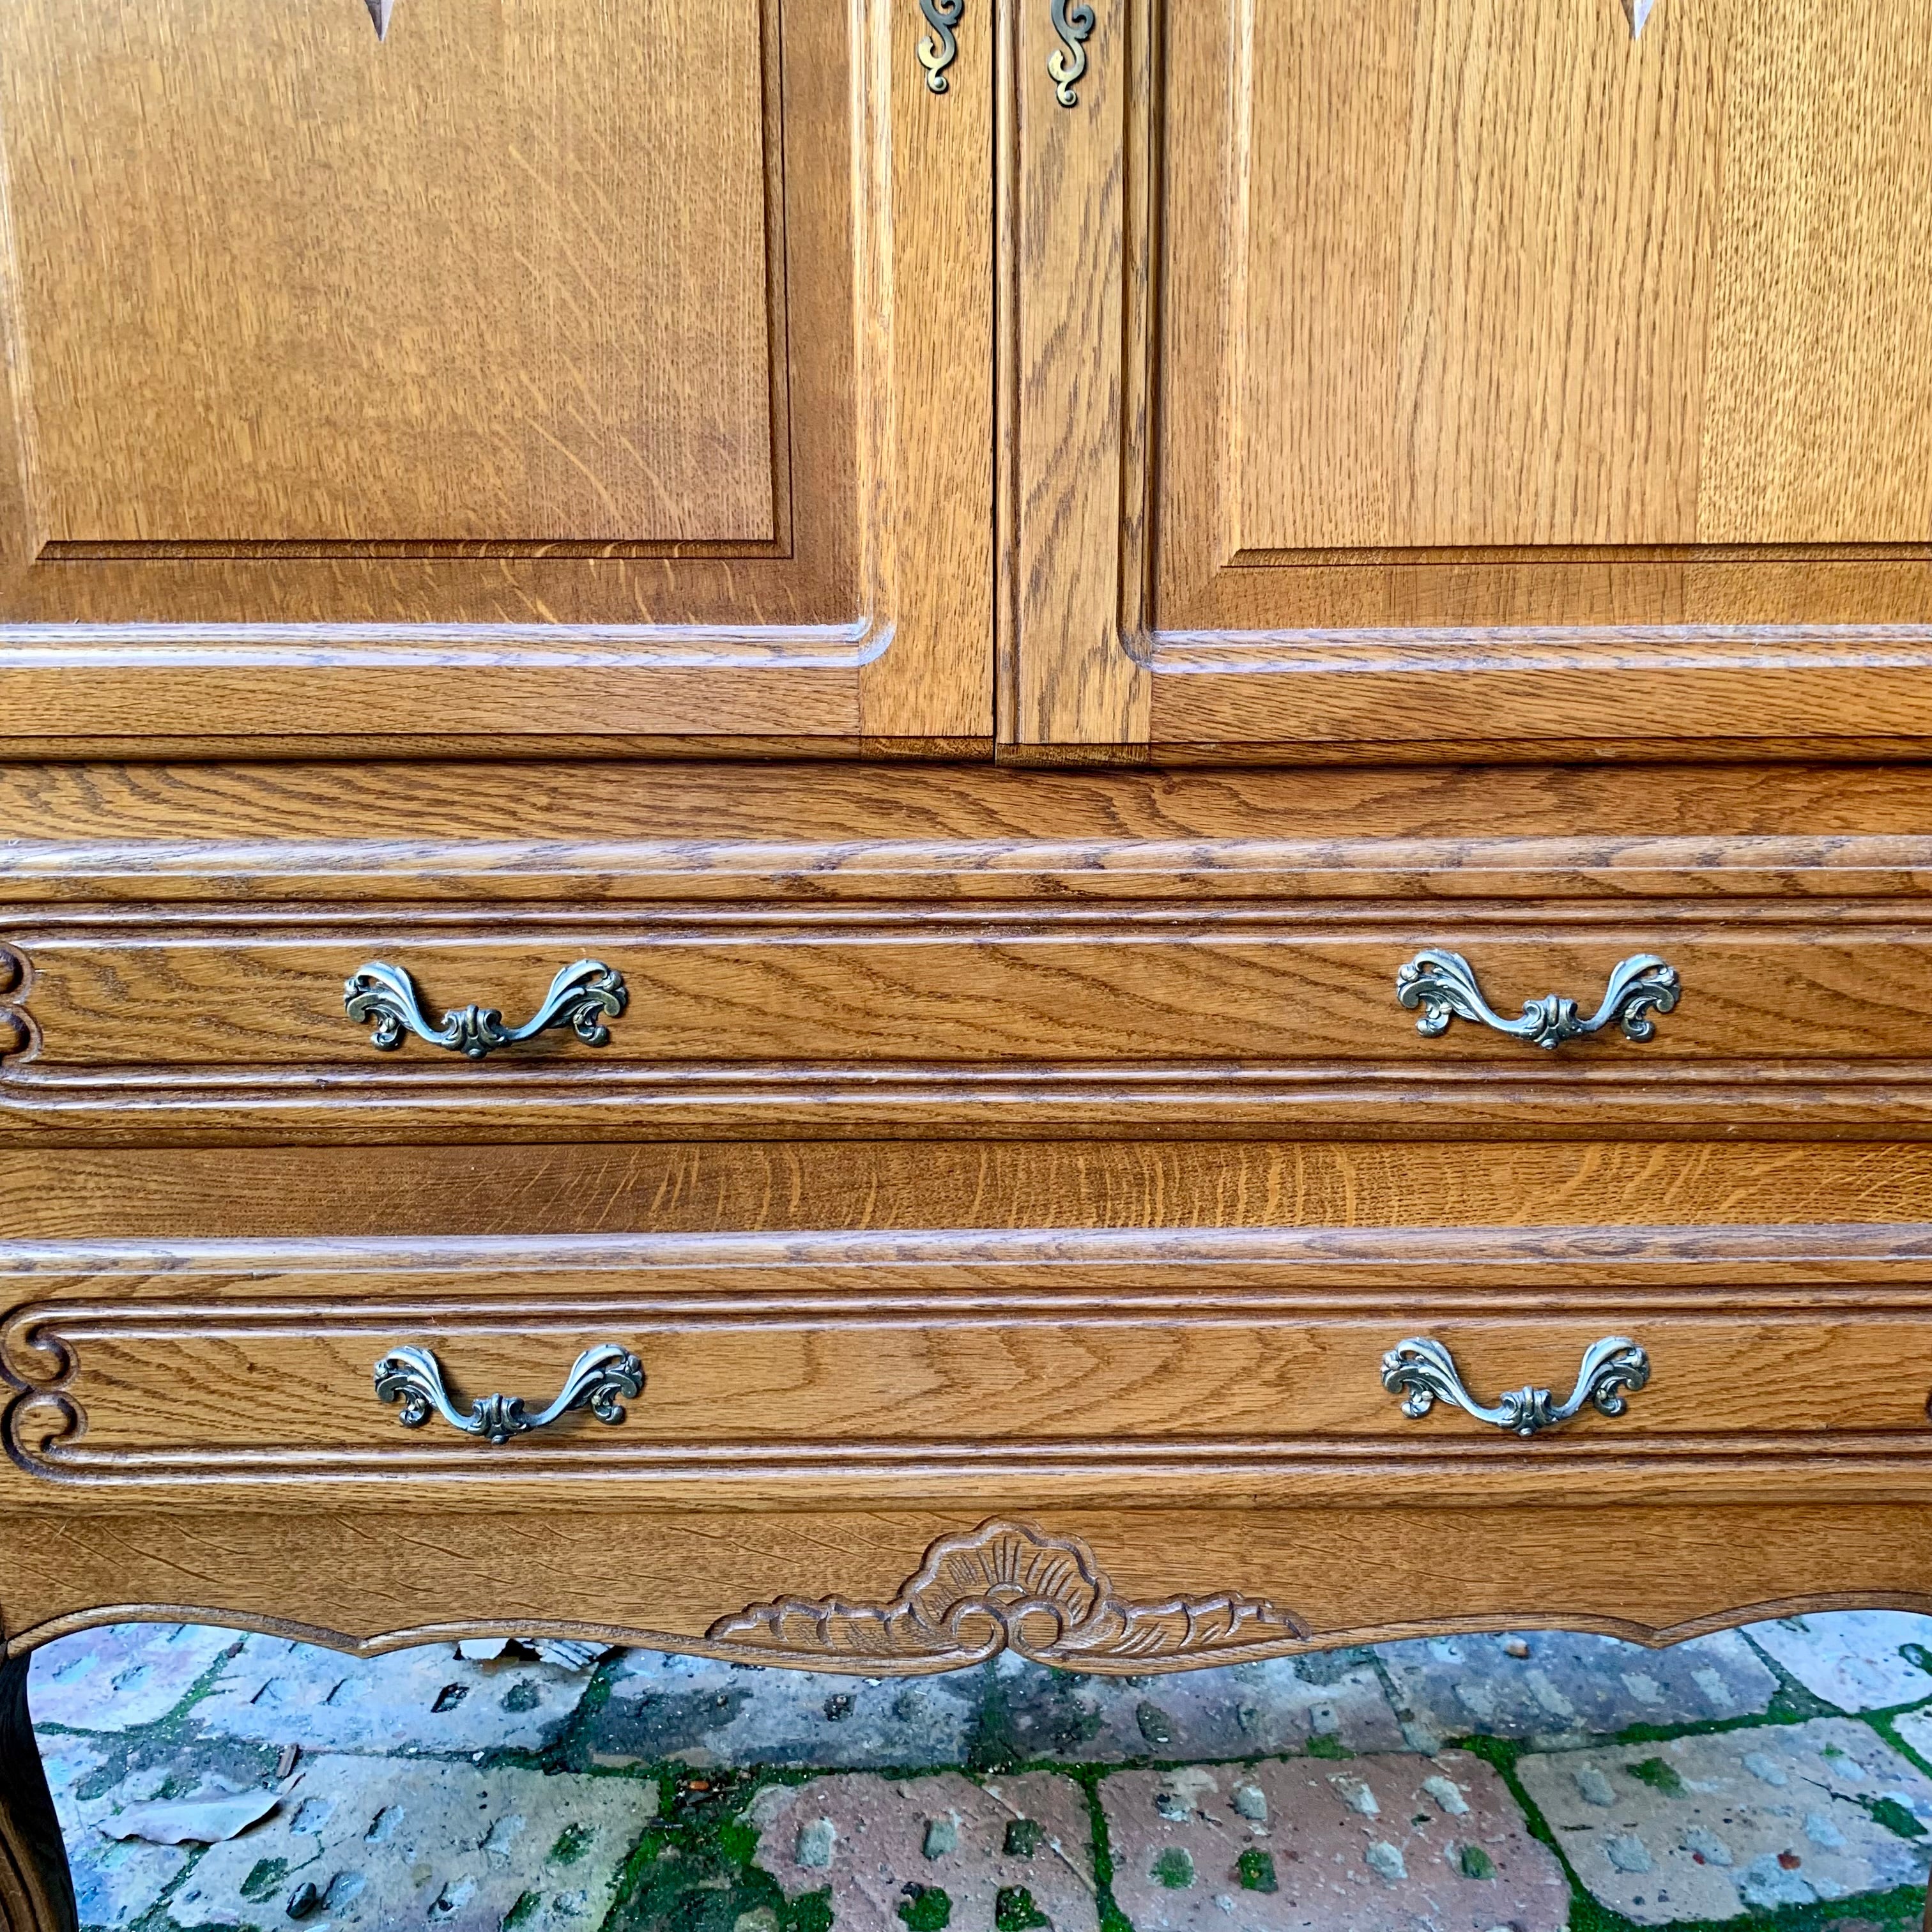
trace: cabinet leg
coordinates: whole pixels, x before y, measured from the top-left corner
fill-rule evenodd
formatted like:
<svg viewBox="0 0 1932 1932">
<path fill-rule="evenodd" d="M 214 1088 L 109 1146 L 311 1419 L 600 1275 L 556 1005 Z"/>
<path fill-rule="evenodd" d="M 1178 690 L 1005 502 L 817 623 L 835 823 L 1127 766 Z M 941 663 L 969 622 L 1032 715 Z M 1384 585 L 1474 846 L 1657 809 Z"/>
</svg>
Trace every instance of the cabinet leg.
<svg viewBox="0 0 1932 1932">
<path fill-rule="evenodd" d="M 29 1718 L 27 1693 L 28 1658 L 22 1655 L 0 1663 L 0 1932 L 76 1932 L 77 1916 L 72 1884 L 60 1831 Z"/>
</svg>

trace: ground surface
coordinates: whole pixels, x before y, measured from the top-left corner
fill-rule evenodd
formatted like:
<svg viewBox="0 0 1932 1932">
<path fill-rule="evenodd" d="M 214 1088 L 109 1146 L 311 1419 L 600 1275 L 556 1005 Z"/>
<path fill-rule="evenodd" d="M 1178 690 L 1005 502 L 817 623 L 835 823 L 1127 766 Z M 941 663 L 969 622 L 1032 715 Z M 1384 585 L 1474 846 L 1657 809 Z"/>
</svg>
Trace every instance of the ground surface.
<svg viewBox="0 0 1932 1932">
<path fill-rule="evenodd" d="M 460 1657 L 445 1645 L 361 1664 L 278 1640 L 190 1627 L 131 1626 L 70 1638 L 36 1656 L 30 1693 L 88 1926 L 127 1932 L 440 1927 L 456 1932 L 1172 1932 L 1199 1927 L 1243 1932 L 1550 1932 L 1701 1924 L 1809 1932 L 1901 1932 L 1918 1924 L 1932 1846 L 1932 1619 L 1872 1612 L 1768 1623 L 1660 1652 L 1551 1633 L 1395 1645 L 1174 1677 L 1082 1678 L 1014 1663 L 911 1682 L 802 1676 L 646 1654 Z M 188 1830 L 234 1832 L 208 1845 L 155 1841 Z"/>
</svg>

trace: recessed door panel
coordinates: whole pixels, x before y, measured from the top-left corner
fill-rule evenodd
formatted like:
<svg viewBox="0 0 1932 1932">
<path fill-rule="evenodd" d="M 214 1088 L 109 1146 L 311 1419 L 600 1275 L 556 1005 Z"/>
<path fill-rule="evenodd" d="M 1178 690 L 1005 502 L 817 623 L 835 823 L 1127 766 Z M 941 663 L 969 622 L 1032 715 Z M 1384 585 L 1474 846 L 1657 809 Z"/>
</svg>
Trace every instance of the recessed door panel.
<svg viewBox="0 0 1932 1932">
<path fill-rule="evenodd" d="M 1292 743 L 1313 757 L 1424 758 L 1861 748 L 1896 753 L 1932 731 L 1932 131 L 1922 108 L 1932 65 L 1932 20 L 1908 4 L 1661 0 L 1634 15 L 1619 0 L 1382 0 L 1338 10 L 1272 0 L 1181 7 L 1142 0 L 1108 10 L 1083 48 L 1096 76 L 1065 108 L 1038 58 L 1020 62 L 1021 176 L 1012 265 L 1030 362 L 1015 391 L 1020 550 L 1010 740 L 1202 746 Z M 1055 282 L 1067 258 L 1057 181 L 1075 183 L 1090 232 L 1086 269 L 1115 292 L 1118 323 Z M 1107 433 L 1078 452 L 1040 429 L 1070 394 Z M 1106 513 L 1120 555 L 1057 540 L 1087 530 Z"/>
<path fill-rule="evenodd" d="M 8 214 L 11 460 L 0 511 L 0 728 L 25 739 L 364 735 L 484 736 L 983 735 L 989 700 L 986 542 L 925 558 L 923 518 L 902 531 L 899 489 L 987 498 L 990 208 L 934 224 L 923 207 L 984 145 L 991 53 L 983 37 L 960 46 L 945 95 L 926 87 L 913 23 L 819 0 L 519 5 L 506 0 L 109 0 L 80 9 L 28 0 L 0 19 L 0 160 Z M 910 370 L 947 407 L 941 426 L 892 400 Z M 933 368 L 930 334 L 964 346 L 958 368 Z M 908 608 L 900 563 L 922 586 Z"/>
</svg>

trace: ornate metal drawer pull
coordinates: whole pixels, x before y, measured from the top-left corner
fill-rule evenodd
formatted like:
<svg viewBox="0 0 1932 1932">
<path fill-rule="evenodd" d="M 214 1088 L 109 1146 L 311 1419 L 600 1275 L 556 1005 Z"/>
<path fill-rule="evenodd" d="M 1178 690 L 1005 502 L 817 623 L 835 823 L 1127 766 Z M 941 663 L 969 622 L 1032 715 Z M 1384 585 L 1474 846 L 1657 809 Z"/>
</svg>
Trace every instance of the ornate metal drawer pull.
<svg viewBox="0 0 1932 1932">
<path fill-rule="evenodd" d="M 478 1398 L 465 1413 L 452 1404 L 436 1358 L 428 1348 L 414 1346 L 400 1347 L 377 1360 L 374 1372 L 376 1394 L 384 1402 L 400 1402 L 400 1421 L 405 1427 L 420 1427 L 434 1412 L 458 1430 L 501 1444 L 513 1436 L 546 1428 L 566 1414 L 586 1408 L 605 1424 L 616 1425 L 626 1419 L 622 1400 L 640 1396 L 646 1378 L 638 1358 L 619 1345 L 607 1343 L 587 1348 L 576 1359 L 557 1397 L 539 1412 L 530 1414 L 524 1398 L 496 1394 Z"/>
<path fill-rule="evenodd" d="M 945 71 L 957 56 L 957 43 L 955 32 L 964 14 L 965 0 L 920 0 L 921 11 L 930 31 L 920 39 L 915 52 L 925 74 L 928 89 L 937 94 L 946 94 L 950 88 Z"/>
<path fill-rule="evenodd" d="M 1383 1386 L 1392 1394 L 1404 1395 L 1403 1412 L 1413 1419 L 1426 1415 L 1438 1399 L 1449 1400 L 1477 1419 L 1526 1438 L 1571 1421 L 1588 1405 L 1609 1417 L 1622 1414 L 1628 1406 L 1624 1391 L 1642 1390 L 1650 1379 L 1651 1365 L 1646 1352 L 1627 1336 L 1607 1336 L 1586 1350 L 1573 1392 L 1562 1404 L 1552 1404 L 1550 1389 L 1528 1387 L 1503 1394 L 1493 1407 L 1481 1404 L 1466 1388 L 1448 1348 L 1428 1337 L 1406 1339 L 1384 1355 L 1382 1372 Z"/>
<path fill-rule="evenodd" d="M 517 1028 L 506 1028 L 499 1010 L 476 1005 L 445 1012 L 440 1028 L 430 1024 L 411 975 L 404 968 L 380 961 L 366 963 L 345 982 L 345 1008 L 351 1020 L 375 1022 L 370 1043 L 386 1052 L 399 1047 L 406 1031 L 431 1044 L 480 1060 L 497 1048 L 522 1043 L 547 1030 L 568 1026 L 587 1044 L 602 1047 L 611 1036 L 604 1019 L 624 1013 L 628 994 L 620 975 L 596 960 L 586 959 L 566 966 L 555 976 L 543 1002 L 531 1020 Z"/>
<path fill-rule="evenodd" d="M 1088 70 L 1088 60 L 1084 44 L 1094 32 L 1097 20 L 1094 8 L 1084 0 L 1051 0 L 1053 27 L 1062 44 L 1050 55 L 1048 63 L 1048 76 L 1055 83 L 1056 97 L 1062 106 L 1071 109 L 1078 104 L 1075 86 Z"/>
<path fill-rule="evenodd" d="M 1648 1041 L 1656 1032 L 1652 1012 L 1667 1013 L 1676 1006 L 1682 992 L 1678 973 L 1659 957 L 1642 953 L 1621 961 L 1612 970 L 1604 1000 L 1594 1015 L 1584 1018 L 1574 1000 L 1555 994 L 1526 1001 L 1521 1019 L 1507 1020 L 1489 1005 L 1467 961 L 1456 952 L 1426 949 L 1398 970 L 1396 983 L 1399 1001 L 1408 1010 L 1423 1010 L 1416 1030 L 1427 1038 L 1444 1034 L 1452 1018 L 1460 1017 L 1550 1050 L 1570 1040 L 1594 1034 L 1614 1021 L 1633 1041 Z"/>
</svg>

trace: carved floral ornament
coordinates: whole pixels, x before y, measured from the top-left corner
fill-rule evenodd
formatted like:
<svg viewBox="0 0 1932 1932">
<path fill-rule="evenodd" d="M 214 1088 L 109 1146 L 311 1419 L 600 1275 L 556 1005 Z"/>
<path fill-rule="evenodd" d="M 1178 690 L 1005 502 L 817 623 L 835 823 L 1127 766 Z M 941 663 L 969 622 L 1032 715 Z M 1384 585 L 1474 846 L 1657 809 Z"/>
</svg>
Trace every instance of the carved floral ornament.
<svg viewBox="0 0 1932 1932">
<path fill-rule="evenodd" d="M 1009 1649 L 1030 1661 L 1103 1672 L 1235 1663 L 1278 1654 L 1308 1642 L 1308 1627 L 1268 1603 L 1234 1594 L 1142 1603 L 1120 1598 L 1090 1548 L 1078 1538 L 1048 1535 L 1025 1522 L 994 1521 L 932 1544 L 920 1570 L 883 1606 L 790 1599 L 752 1607 L 710 1627 L 708 1642 L 749 1662 L 822 1668 L 844 1662 L 883 1672 L 950 1670 L 982 1662 Z"/>
</svg>

